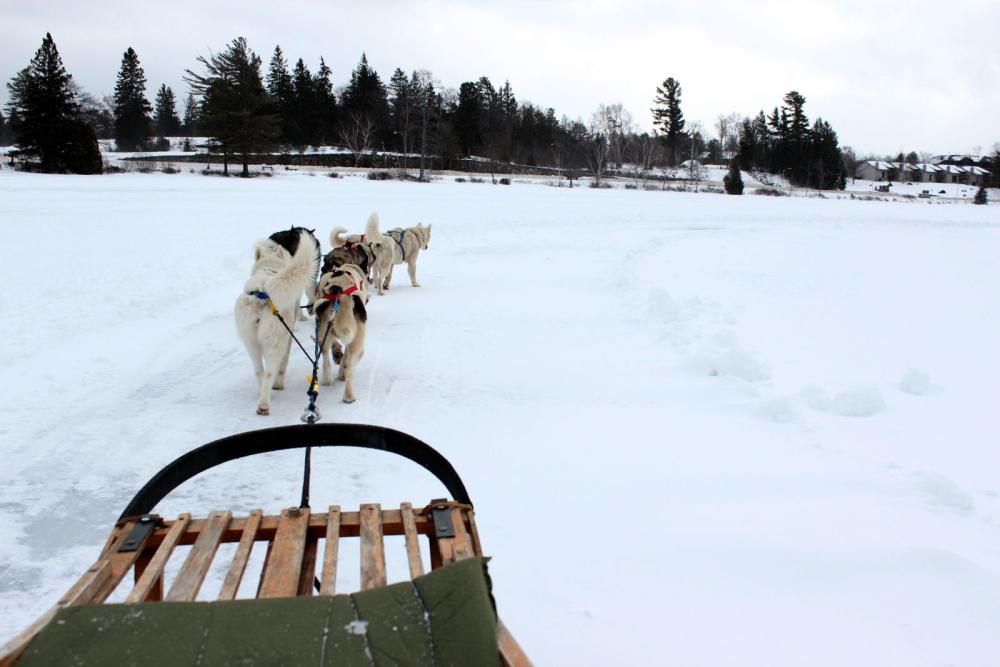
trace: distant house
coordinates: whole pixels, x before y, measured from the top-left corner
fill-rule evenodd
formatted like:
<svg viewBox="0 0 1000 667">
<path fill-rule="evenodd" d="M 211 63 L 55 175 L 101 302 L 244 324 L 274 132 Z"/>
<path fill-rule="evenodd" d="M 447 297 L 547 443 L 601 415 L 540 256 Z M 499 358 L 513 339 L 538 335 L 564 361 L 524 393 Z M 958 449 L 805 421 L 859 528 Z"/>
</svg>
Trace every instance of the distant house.
<svg viewBox="0 0 1000 667">
<path fill-rule="evenodd" d="M 960 182 L 976 186 L 987 184 L 991 178 L 991 173 L 989 170 L 979 166 L 965 166 L 961 167 L 964 172 L 964 177 L 960 176 Z"/>
<path fill-rule="evenodd" d="M 913 164 L 914 170 L 911 176 L 913 181 L 925 183 L 930 182 L 935 182 L 937 173 L 940 169 L 940 167 L 934 164 L 926 163 L 919 163 L 914 165 Z"/>
<path fill-rule="evenodd" d="M 891 167 L 887 178 L 892 181 L 903 182 L 907 182 L 915 180 L 916 166 L 909 163 L 903 162 L 893 162 L 888 163 Z"/>
<path fill-rule="evenodd" d="M 855 176 L 863 180 L 880 181 L 884 181 L 889 180 L 890 173 L 894 170 L 891 163 L 874 160 L 868 160 L 858 164 L 856 170 Z"/>
<path fill-rule="evenodd" d="M 963 177 L 967 175 L 962 167 L 954 164 L 938 164 L 938 170 L 935 175 L 935 182 L 942 183 L 957 183 L 964 182 Z"/>
<path fill-rule="evenodd" d="M 988 170 L 994 165 L 995 157 L 990 155 L 947 154 L 935 155 L 931 160 L 932 164 L 941 165 L 970 166 L 977 166 Z"/>
</svg>

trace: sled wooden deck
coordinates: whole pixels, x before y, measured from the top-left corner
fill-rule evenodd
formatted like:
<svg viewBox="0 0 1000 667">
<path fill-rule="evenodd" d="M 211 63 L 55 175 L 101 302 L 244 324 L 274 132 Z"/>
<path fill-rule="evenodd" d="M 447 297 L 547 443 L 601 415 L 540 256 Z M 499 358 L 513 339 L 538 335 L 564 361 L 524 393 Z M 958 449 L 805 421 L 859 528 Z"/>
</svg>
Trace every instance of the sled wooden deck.
<svg viewBox="0 0 1000 667">
<path fill-rule="evenodd" d="M 266 553 L 254 596 L 259 599 L 334 594 L 342 591 L 337 588 L 339 555 L 349 548 L 360 549 L 360 589 L 366 590 L 387 585 L 384 536 L 403 536 L 410 579 L 425 574 L 420 538 L 428 540 L 431 570 L 483 554 L 471 506 L 437 499 L 421 509 L 404 502 L 398 508 L 384 509 L 378 504 L 363 504 L 356 510 L 345 511 L 335 505 L 319 513 L 306 508 L 287 508 L 278 515 L 266 515 L 255 509 L 246 516 L 233 516 L 230 511 L 215 511 L 200 519 L 184 512 L 172 521 L 153 514 L 124 518 L 114 528 L 99 558 L 51 610 L 0 650 L 0 667 L 14 665 L 25 648 L 61 607 L 104 603 L 122 585 L 129 591 L 124 603 L 206 600 L 198 595 L 222 543 L 237 543 L 216 600 L 233 600 L 243 584 L 252 550 L 266 543 Z M 498 618 L 497 635 L 502 664 L 516 666 L 532 664 Z M 191 545 L 172 581 L 165 582 L 164 571 L 177 546 Z"/>
</svg>

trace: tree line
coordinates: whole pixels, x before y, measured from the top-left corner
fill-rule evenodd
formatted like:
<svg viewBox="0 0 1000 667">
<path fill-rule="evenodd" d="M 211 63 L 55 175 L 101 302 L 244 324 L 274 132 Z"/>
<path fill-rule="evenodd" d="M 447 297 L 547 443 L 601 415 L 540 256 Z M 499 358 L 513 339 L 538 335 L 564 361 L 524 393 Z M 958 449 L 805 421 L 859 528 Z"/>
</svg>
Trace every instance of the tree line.
<svg viewBox="0 0 1000 667">
<path fill-rule="evenodd" d="M 772 113 L 743 119 L 737 114 L 719 115 L 713 137 L 698 123 L 687 123 L 681 108 L 682 85 L 669 77 L 656 90 L 651 110 L 654 132 L 639 132 L 630 113 L 620 104 L 601 104 L 588 121 L 557 116 L 554 109 L 518 101 L 509 80 L 498 86 L 487 77 L 461 83 L 457 89 L 443 87 L 430 71 L 396 68 L 385 82 L 363 54 L 345 86 L 335 90 L 332 71 L 321 57 L 315 73 L 298 57 L 293 66 L 280 46 L 275 47 L 267 66 L 242 37 L 234 39 L 221 52 L 197 58 L 198 68 L 184 71 L 189 90 L 178 115 L 178 98 L 170 87 L 161 83 L 151 104 L 147 96 L 147 81 L 137 53 L 130 47 L 124 52 L 113 95 L 100 102 L 77 87 L 63 65 L 50 34 L 31 62 L 8 83 L 10 94 L 6 119 L 0 114 L 0 133 L 16 138 L 18 154 L 46 170 L 82 171 L 78 158 L 55 158 L 77 141 L 90 145 L 92 138 L 114 139 L 120 152 L 164 147 L 162 137 L 208 137 L 211 149 L 222 154 L 225 163 L 240 161 L 245 174 L 254 154 L 276 150 L 293 152 L 324 145 L 346 146 L 357 164 L 374 151 L 392 151 L 404 168 L 419 168 L 421 179 L 426 165 L 452 169 L 463 160 L 482 160 L 492 170 L 504 164 L 589 171 L 599 180 L 608 172 L 648 173 L 658 166 L 674 167 L 689 159 L 719 163 L 735 159 L 742 168 L 784 174 L 793 183 L 822 188 L 842 187 L 845 170 L 836 132 L 821 117 L 809 125 L 802 95 L 792 90 Z M 94 171 L 93 146 L 88 147 L 90 164 L 84 168 Z"/>
</svg>

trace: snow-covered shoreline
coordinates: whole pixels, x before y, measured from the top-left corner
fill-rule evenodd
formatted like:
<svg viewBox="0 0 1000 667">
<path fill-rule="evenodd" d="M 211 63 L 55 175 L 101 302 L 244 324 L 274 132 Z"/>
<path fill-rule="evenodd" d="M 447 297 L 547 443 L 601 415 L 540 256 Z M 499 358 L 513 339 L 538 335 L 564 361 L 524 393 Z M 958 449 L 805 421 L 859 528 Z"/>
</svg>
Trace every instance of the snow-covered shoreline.
<svg viewBox="0 0 1000 667">
<path fill-rule="evenodd" d="M 254 415 L 255 388 L 249 362 L 233 330 L 231 306 L 249 270 L 253 241 L 292 223 L 316 227 L 321 239 L 340 223 L 358 231 L 374 209 L 387 227 L 433 222 L 434 239 L 419 261 L 420 289 L 401 281 L 370 305 L 369 343 L 358 372 L 359 402 L 342 406 L 334 388 L 319 397 L 324 420 L 378 423 L 412 433 L 448 456 L 465 480 L 476 507 L 500 613 L 537 664 L 939 664 L 988 665 L 1000 649 L 994 621 L 1000 614 L 1000 420 L 996 408 L 1000 329 L 1000 217 L 995 206 L 929 206 L 838 200 L 540 187 L 476 187 L 444 179 L 432 184 L 320 178 L 221 179 L 186 173 L 73 177 L 0 171 L 0 341 L 0 443 L 0 639 L 10 637 L 44 611 L 93 560 L 118 512 L 147 478 L 180 453 L 232 432 L 296 422 L 304 404 L 306 362 L 293 356 L 288 390 L 276 392 L 272 418 Z M 277 510 L 297 502 L 300 457 L 276 453 L 256 462 L 235 462 L 185 485 L 159 509 L 164 514 L 220 508 Z M 442 490 L 415 466 L 374 452 L 318 453 L 313 478 L 314 505 L 430 500 Z M 388 562 L 390 578 L 406 571 L 402 559 Z M 344 572 L 356 570 L 356 555 L 344 554 Z"/>
</svg>

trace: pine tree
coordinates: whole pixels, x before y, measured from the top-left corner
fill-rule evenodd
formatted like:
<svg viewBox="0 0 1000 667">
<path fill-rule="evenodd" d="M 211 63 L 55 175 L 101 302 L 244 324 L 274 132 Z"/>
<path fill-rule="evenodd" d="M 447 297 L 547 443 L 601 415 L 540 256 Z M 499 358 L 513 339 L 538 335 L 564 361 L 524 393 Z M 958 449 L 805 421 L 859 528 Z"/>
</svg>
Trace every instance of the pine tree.
<svg viewBox="0 0 1000 667">
<path fill-rule="evenodd" d="M 176 103 L 175 96 L 171 88 L 162 83 L 155 100 L 155 119 L 157 130 L 157 134 L 162 137 L 175 136 L 180 132 L 181 122 L 176 112 Z"/>
<path fill-rule="evenodd" d="M 317 128 L 318 136 L 317 143 L 326 144 L 330 143 L 335 135 L 335 129 L 337 117 L 337 110 L 336 97 L 333 91 L 332 80 L 332 72 L 321 55 L 319 69 L 314 77 L 313 86 L 317 117 Z"/>
<path fill-rule="evenodd" d="M 0 146 L 8 146 L 8 139 L 7 137 L 8 133 L 7 124 L 4 117 L 2 112 L 0 112 Z"/>
<path fill-rule="evenodd" d="M 413 120 L 414 92 L 411 87 L 411 82 L 402 69 L 398 68 L 392 74 L 389 84 L 389 102 L 390 114 L 395 141 L 395 148 L 404 152 L 404 170 L 406 166 L 406 155 L 410 149 L 410 136 L 413 130 Z"/>
<path fill-rule="evenodd" d="M 979 205 L 986 205 L 988 202 L 988 194 L 985 185 L 981 185 L 978 189 L 974 198 L 973 203 Z"/>
<path fill-rule="evenodd" d="M 305 146 L 318 143 L 317 137 L 318 133 L 317 113 L 313 77 L 301 58 L 296 63 L 292 73 L 293 101 L 293 107 L 292 120 L 296 133 L 291 142 L 295 146 Z"/>
<path fill-rule="evenodd" d="M 723 180 L 726 193 L 732 195 L 742 195 L 744 188 L 740 169 L 738 156 L 736 156 L 730 161 L 728 171 Z"/>
<path fill-rule="evenodd" d="M 16 156 L 38 160 L 40 169 L 46 172 L 101 173 L 102 163 L 95 133 L 79 116 L 80 109 L 73 86 L 72 77 L 66 70 L 51 35 L 47 33 L 40 47 L 27 67 L 16 74 L 7 85 L 9 96 L 7 109 L 17 145 Z"/>
<path fill-rule="evenodd" d="M 249 156 L 252 152 L 266 149 L 272 146 L 278 136 L 278 119 L 273 113 L 273 100 L 267 93 L 260 73 L 261 59 L 249 47 L 244 37 L 238 37 L 222 53 L 206 58 L 202 56 L 197 59 L 205 67 L 205 74 L 196 74 L 188 69 L 186 78 L 194 93 L 202 97 L 202 115 L 198 124 L 223 147 L 225 172 L 228 173 L 228 156 L 235 153 L 242 156 L 243 177 L 249 175 Z"/>
<path fill-rule="evenodd" d="M 191 137 L 196 136 L 198 128 L 198 121 L 200 113 L 200 108 L 193 94 L 190 92 L 185 100 L 183 122 L 183 128 L 185 136 Z"/>
<path fill-rule="evenodd" d="M 463 155 L 468 156 L 476 153 L 480 144 L 480 117 L 482 113 L 482 104 L 479 89 L 475 82 L 465 82 L 460 85 L 457 104 L 454 114 L 454 125 L 458 143 Z"/>
<path fill-rule="evenodd" d="M 352 116 L 374 123 L 374 132 L 384 139 L 387 134 L 391 144 L 392 130 L 388 118 L 388 106 L 386 89 L 376 71 L 370 66 L 364 52 L 358 66 L 352 71 L 350 82 L 341 95 L 341 102 L 345 116 Z"/>
<path fill-rule="evenodd" d="M 130 47 L 124 53 L 115 88 L 113 112 L 115 121 L 115 139 L 118 150 L 130 151 L 140 149 L 150 135 L 150 121 L 149 112 L 153 109 L 145 95 L 146 80 L 136 52 Z"/>
<path fill-rule="evenodd" d="M 275 112 L 279 119 L 280 128 L 279 133 L 279 141 L 283 144 L 293 144 L 300 140 L 300 131 L 295 122 L 295 96 L 291 75 L 288 70 L 288 65 L 280 45 L 275 47 L 269 66 L 266 82 L 267 91 L 272 99 L 275 106 Z"/>
<path fill-rule="evenodd" d="M 653 116 L 653 124 L 660 129 L 660 136 L 669 149 L 670 166 L 677 165 L 677 153 L 679 141 L 681 140 L 685 122 L 680 106 L 682 88 L 678 81 L 669 76 L 656 90 L 657 94 L 654 100 L 655 107 L 651 109 Z"/>
<path fill-rule="evenodd" d="M 417 119 L 419 133 L 417 139 L 419 146 L 420 157 L 419 164 L 419 180 L 424 180 L 425 160 L 429 145 L 434 142 L 437 132 L 437 122 L 441 113 L 441 96 L 435 92 L 432 74 L 426 70 L 412 72 L 409 86 Z"/>
</svg>

